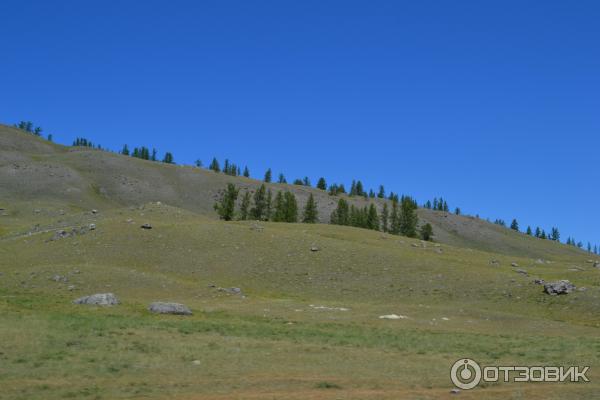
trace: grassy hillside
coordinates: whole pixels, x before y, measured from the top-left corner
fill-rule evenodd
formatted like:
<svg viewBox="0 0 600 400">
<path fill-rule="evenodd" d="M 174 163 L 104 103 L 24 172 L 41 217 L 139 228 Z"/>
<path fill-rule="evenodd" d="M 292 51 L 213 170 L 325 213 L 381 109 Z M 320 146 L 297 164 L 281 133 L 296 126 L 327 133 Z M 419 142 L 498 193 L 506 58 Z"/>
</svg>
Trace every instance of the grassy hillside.
<svg viewBox="0 0 600 400">
<path fill-rule="evenodd" d="M 211 208 L 215 195 L 229 180 L 253 189 L 259 182 L 192 168 L 158 164 L 93 150 L 71 149 L 49 143 L 6 127 L 0 129 L 0 310 L 0 399 L 437 399 L 450 398 L 449 366 L 457 359 L 470 356 L 485 365 L 590 365 L 589 384 L 487 384 L 458 395 L 467 399 L 590 399 L 600 390 L 600 271 L 588 262 L 589 255 L 566 246 L 534 239 L 473 218 L 421 209 L 420 217 L 435 226 L 437 244 L 367 230 L 323 224 L 298 224 L 218 221 Z M 192 308 L 194 316 L 157 316 L 146 311 L 152 301 L 178 301 Z M 545 280 L 570 279 L 579 289 L 567 296 L 548 296 L 532 281 L 538 277 Z M 122 304 L 108 308 L 72 304 L 75 297 L 111 291 L 120 298 Z M 317 189 L 285 185 L 302 197 L 311 190 L 317 197 L 323 214 L 336 201 Z M 75 235 L 58 239 L 56 231 L 78 229 Z M 378 318 L 388 313 L 404 316 L 396 321 Z M 243 294 L 232 294 L 219 288 L 239 287 Z M 153 229 L 139 228 L 148 222 Z"/>
</svg>

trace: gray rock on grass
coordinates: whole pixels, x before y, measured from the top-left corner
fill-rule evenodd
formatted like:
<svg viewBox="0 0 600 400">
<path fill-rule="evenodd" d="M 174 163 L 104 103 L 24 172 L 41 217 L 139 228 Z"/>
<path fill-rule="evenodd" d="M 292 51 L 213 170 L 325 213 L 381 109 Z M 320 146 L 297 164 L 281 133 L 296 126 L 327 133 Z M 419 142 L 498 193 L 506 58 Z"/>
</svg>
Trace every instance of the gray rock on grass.
<svg viewBox="0 0 600 400">
<path fill-rule="evenodd" d="M 100 293 L 78 298 L 72 302 L 76 304 L 93 305 L 109 306 L 118 305 L 120 302 L 118 298 L 112 293 Z"/>
<path fill-rule="evenodd" d="M 192 315 L 191 311 L 188 307 L 184 305 L 179 303 L 165 302 L 154 302 L 150 304 L 148 310 L 151 312 L 161 314 L 186 315 Z"/>
<path fill-rule="evenodd" d="M 549 282 L 544 284 L 544 292 L 550 295 L 554 295 L 569 294 L 577 288 L 570 281 L 566 280 L 561 280 L 556 282 Z"/>
</svg>

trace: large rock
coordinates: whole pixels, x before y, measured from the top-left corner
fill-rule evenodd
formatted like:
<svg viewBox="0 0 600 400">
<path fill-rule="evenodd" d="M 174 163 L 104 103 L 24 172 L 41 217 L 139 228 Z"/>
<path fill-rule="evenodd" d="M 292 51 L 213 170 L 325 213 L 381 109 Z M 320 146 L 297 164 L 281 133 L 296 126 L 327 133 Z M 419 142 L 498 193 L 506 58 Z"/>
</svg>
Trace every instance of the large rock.
<svg viewBox="0 0 600 400">
<path fill-rule="evenodd" d="M 575 290 L 576 287 L 570 281 L 566 280 L 562 280 L 555 282 L 549 282 L 544 284 L 544 292 L 551 295 L 555 295 L 566 294 L 570 293 Z"/>
<path fill-rule="evenodd" d="M 192 315 L 191 311 L 188 307 L 184 305 L 179 303 L 161 302 L 154 302 L 150 304 L 148 309 L 150 312 L 162 314 L 187 315 Z"/>
<path fill-rule="evenodd" d="M 119 304 L 120 302 L 116 296 L 112 293 L 101 293 L 95 294 L 89 296 L 85 296 L 77 299 L 72 302 L 78 304 L 93 305 L 110 306 Z"/>
</svg>

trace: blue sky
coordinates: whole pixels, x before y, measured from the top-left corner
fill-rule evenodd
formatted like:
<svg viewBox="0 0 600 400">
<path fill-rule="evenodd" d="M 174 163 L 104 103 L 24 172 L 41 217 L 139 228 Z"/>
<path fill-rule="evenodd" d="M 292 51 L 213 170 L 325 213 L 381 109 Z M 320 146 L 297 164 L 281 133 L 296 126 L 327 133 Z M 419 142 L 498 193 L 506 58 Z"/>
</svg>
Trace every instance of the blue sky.
<svg viewBox="0 0 600 400">
<path fill-rule="evenodd" d="M 84 136 L 109 148 L 144 145 L 173 152 L 177 163 L 191 163 L 199 157 L 207 164 L 213 156 L 249 166 L 252 175 L 261 176 L 268 167 L 290 179 L 307 175 L 314 183 L 319 176 L 348 185 L 354 177 L 374 189 L 382 182 L 388 190 L 415 195 L 420 202 L 440 195 L 467 213 L 510 221 L 514 216 L 524 226 L 560 227 L 563 241 L 568 236 L 600 244 L 600 214 L 595 210 L 600 194 L 600 23 L 600 3 L 593 1 L 410 1 L 148 1 L 140 2 L 4 0 L 0 6 L 4 21 L 0 25 L 0 122 L 9 123 L 31 119 L 62 143 L 70 143 L 75 136 Z"/>
</svg>

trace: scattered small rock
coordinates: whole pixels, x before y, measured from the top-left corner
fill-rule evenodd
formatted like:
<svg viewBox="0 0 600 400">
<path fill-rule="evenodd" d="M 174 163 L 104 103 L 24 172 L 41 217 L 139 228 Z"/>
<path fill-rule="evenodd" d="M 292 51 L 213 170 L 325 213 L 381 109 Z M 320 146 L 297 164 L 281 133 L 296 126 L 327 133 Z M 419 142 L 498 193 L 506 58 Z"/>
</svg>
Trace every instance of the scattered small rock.
<svg viewBox="0 0 600 400">
<path fill-rule="evenodd" d="M 512 262 L 511 265 L 513 267 L 519 267 L 519 264 L 515 262 Z"/>
<path fill-rule="evenodd" d="M 224 288 L 220 287 L 216 290 L 232 295 L 242 295 L 242 291 L 240 288 L 236 287 Z"/>
<path fill-rule="evenodd" d="M 315 252 L 320 250 L 321 249 L 317 246 L 313 244 L 312 246 L 311 244 L 310 250 L 311 252 Z"/>
<path fill-rule="evenodd" d="M 96 224 L 93 223 L 89 225 L 89 230 L 95 230 L 96 228 Z"/>
<path fill-rule="evenodd" d="M 534 262 L 537 264 L 543 264 L 546 262 L 542 259 L 539 259 L 539 258 Z"/>
<path fill-rule="evenodd" d="M 145 229 L 152 229 L 152 225 L 148 223 L 146 223 L 140 226 L 142 227 L 140 228 Z"/>
<path fill-rule="evenodd" d="M 497 260 L 495 259 L 491 259 L 493 260 L 490 260 L 489 264 L 492 266 L 499 266 L 500 264 L 501 263 Z"/>
<path fill-rule="evenodd" d="M 528 272 L 526 270 L 520 269 L 516 269 L 515 272 L 526 275 L 528 275 Z"/>
<path fill-rule="evenodd" d="M 264 227 L 260 225 L 257 223 L 253 223 L 250 227 L 250 229 L 255 231 L 262 232 L 264 228 Z"/>
<path fill-rule="evenodd" d="M 541 285 L 545 283 L 546 282 L 542 279 L 534 279 L 533 282 L 534 284 Z"/>
<path fill-rule="evenodd" d="M 191 311 L 188 307 L 184 305 L 179 303 L 159 302 L 154 302 L 150 304 L 148 310 L 151 312 L 161 314 L 184 315 L 192 315 Z"/>
<path fill-rule="evenodd" d="M 68 278 L 66 276 L 58 275 L 54 275 L 51 279 L 56 282 L 64 282 L 64 283 L 68 282 Z"/>
<path fill-rule="evenodd" d="M 403 319 L 407 319 L 408 317 L 403 315 L 389 314 L 387 315 L 383 315 L 379 316 L 379 319 L 387 319 L 394 320 Z"/>
<path fill-rule="evenodd" d="M 561 281 L 545 283 L 544 286 L 544 292 L 551 295 L 558 295 L 570 293 L 577 288 L 570 281 L 566 280 L 559 280 Z"/>
<path fill-rule="evenodd" d="M 91 210 L 92 214 L 97 214 L 98 212 L 98 210 L 94 209 Z"/>
<path fill-rule="evenodd" d="M 455 389 L 451 389 L 450 392 L 452 394 L 460 394 L 461 390 L 460 392 L 460 389 L 454 388 Z"/>
<path fill-rule="evenodd" d="M 71 291 L 75 290 L 76 286 L 74 285 L 69 285 L 67 289 L 70 291 Z"/>
<path fill-rule="evenodd" d="M 116 296 L 112 293 L 100 293 L 98 294 L 94 294 L 89 296 L 85 296 L 77 299 L 72 302 L 76 304 L 95 305 L 107 306 L 118 305 L 120 302 Z"/>
<path fill-rule="evenodd" d="M 199 360 L 193 360 L 192 363 L 194 365 L 201 365 L 201 361 Z"/>
</svg>

